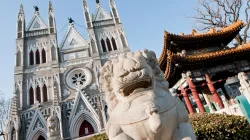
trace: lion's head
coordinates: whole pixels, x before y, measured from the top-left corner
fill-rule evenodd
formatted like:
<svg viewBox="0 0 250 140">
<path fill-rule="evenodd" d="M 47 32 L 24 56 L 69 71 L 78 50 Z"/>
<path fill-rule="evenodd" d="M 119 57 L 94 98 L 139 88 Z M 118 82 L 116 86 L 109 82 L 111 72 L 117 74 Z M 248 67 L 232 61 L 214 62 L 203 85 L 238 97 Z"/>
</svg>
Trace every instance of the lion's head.
<svg viewBox="0 0 250 140">
<path fill-rule="evenodd" d="M 165 83 L 163 88 L 168 89 L 168 85 L 167 81 L 165 81 L 163 77 L 163 73 L 160 68 L 154 52 L 147 50 L 142 50 L 144 51 L 130 52 L 122 55 L 115 59 L 110 60 L 106 62 L 104 66 L 100 70 L 100 76 L 99 80 L 100 82 L 101 88 L 105 93 L 106 97 L 106 101 L 108 105 L 110 112 L 114 108 L 117 102 L 118 101 L 135 94 L 139 91 L 153 89 L 157 83 L 161 82 Z"/>
</svg>

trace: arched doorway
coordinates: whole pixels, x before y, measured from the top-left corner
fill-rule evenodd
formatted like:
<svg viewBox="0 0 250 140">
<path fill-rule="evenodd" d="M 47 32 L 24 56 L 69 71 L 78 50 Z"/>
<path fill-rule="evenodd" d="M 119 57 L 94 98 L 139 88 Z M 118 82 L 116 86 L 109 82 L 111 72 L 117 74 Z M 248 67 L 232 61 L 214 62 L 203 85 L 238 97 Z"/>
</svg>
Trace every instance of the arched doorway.
<svg viewBox="0 0 250 140">
<path fill-rule="evenodd" d="M 88 121 L 84 120 L 80 127 L 79 134 L 80 138 L 81 137 L 89 135 L 94 134 L 94 128 L 92 126 Z"/>
<path fill-rule="evenodd" d="M 42 136 L 40 135 L 38 139 L 36 140 L 47 140 Z"/>
</svg>

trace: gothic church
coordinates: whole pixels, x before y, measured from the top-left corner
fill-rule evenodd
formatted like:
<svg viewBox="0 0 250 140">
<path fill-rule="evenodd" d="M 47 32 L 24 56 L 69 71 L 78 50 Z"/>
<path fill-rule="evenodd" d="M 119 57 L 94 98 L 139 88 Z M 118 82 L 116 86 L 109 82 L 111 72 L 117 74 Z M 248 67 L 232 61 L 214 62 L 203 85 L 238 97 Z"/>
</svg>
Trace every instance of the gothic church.
<svg viewBox="0 0 250 140">
<path fill-rule="evenodd" d="M 99 84 L 98 80 L 99 74 L 99 68 L 109 59 L 117 56 L 123 53 L 130 51 L 128 44 L 114 0 L 109 0 L 110 10 L 110 15 L 97 0 L 96 5 L 96 12 L 91 16 L 86 0 L 83 0 L 83 6 L 84 14 L 88 36 L 88 40 L 84 39 L 79 33 L 75 27 L 72 19 L 69 20 L 68 28 L 62 42 L 57 42 L 57 31 L 54 12 L 51 1 L 49 2 L 47 23 L 40 17 L 39 8 L 35 6 L 34 15 L 30 22 L 26 25 L 24 10 L 21 4 L 17 19 L 16 48 L 16 62 L 14 70 L 14 95 L 11 102 L 9 118 L 6 122 L 6 131 L 5 140 L 41 140 L 62 139 L 66 140 L 79 139 L 92 134 L 101 132 L 104 130 L 108 117 L 106 104 L 103 97 L 104 93 L 99 90 Z"/>
</svg>

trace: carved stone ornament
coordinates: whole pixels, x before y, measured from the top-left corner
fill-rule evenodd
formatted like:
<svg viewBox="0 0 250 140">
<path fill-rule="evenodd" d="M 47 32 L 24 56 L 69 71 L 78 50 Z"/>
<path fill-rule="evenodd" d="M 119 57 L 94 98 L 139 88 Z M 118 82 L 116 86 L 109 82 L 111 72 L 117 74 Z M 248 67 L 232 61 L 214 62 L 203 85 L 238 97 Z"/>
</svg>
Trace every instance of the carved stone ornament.
<svg viewBox="0 0 250 140">
<path fill-rule="evenodd" d="M 130 52 L 117 58 L 109 61 L 101 68 L 99 77 L 102 90 L 105 92 L 105 99 L 108 106 L 108 110 L 110 118 L 106 126 L 106 132 L 110 139 L 115 140 L 142 140 L 146 139 L 151 140 L 195 140 L 196 138 L 192 126 L 190 125 L 187 111 L 183 103 L 178 98 L 171 95 L 168 88 L 168 82 L 164 79 L 164 75 L 160 68 L 154 52 L 146 50 L 142 50 L 144 51 Z"/>
<path fill-rule="evenodd" d="M 70 91 L 66 89 L 64 89 L 63 94 L 64 97 L 70 95 Z"/>
<path fill-rule="evenodd" d="M 55 116 L 50 116 L 47 120 L 47 124 L 48 130 L 47 128 L 48 132 L 47 132 L 48 134 L 48 139 L 51 140 L 59 140 L 61 139 L 60 136 L 59 121 L 57 117 L 58 116 L 53 115 Z"/>
<path fill-rule="evenodd" d="M 243 72 L 240 72 L 238 75 L 238 80 L 239 78 L 241 87 L 239 87 L 240 92 L 245 96 L 249 103 L 250 105 L 250 81 L 247 74 Z"/>
</svg>

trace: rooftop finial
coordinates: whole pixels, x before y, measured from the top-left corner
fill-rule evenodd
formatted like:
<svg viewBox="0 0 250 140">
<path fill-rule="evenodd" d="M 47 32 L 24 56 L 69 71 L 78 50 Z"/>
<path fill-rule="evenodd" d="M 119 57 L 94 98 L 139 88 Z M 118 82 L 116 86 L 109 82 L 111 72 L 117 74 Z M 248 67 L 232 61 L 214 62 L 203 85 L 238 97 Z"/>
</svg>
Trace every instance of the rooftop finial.
<svg viewBox="0 0 250 140">
<path fill-rule="evenodd" d="M 72 17 L 68 18 L 70 24 L 71 24 L 75 21 L 71 18 Z"/>
<path fill-rule="evenodd" d="M 49 11 L 53 11 L 53 8 L 52 3 L 53 2 L 49 1 Z"/>
<path fill-rule="evenodd" d="M 83 4 L 86 5 L 87 5 L 87 4 L 86 0 L 83 0 Z"/>
<path fill-rule="evenodd" d="M 23 10 L 23 5 L 21 3 L 19 12 L 20 14 L 24 13 Z"/>
<path fill-rule="evenodd" d="M 40 11 L 38 10 L 40 9 L 36 6 L 34 6 L 36 12 Z"/>
</svg>

